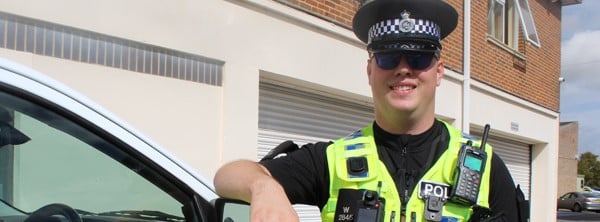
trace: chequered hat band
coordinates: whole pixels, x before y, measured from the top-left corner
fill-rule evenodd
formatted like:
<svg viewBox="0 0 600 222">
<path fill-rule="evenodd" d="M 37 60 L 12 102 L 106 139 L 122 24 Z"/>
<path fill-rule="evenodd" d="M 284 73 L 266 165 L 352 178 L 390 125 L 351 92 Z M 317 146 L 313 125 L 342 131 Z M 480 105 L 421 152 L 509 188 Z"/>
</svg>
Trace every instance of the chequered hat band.
<svg viewBox="0 0 600 222">
<path fill-rule="evenodd" d="M 412 34 L 423 34 L 432 36 L 439 40 L 440 38 L 440 30 L 439 26 L 435 23 L 431 21 L 422 19 L 406 19 L 396 18 L 382 21 L 375 24 L 369 29 L 368 36 L 368 43 L 371 43 L 373 40 L 382 36 L 393 34 L 411 33 Z"/>
</svg>

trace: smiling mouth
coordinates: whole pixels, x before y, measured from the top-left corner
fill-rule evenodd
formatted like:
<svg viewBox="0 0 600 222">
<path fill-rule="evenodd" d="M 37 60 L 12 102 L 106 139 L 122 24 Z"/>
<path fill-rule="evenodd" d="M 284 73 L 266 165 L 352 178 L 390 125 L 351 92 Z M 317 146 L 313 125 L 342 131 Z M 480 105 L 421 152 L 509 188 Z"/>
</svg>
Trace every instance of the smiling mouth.
<svg viewBox="0 0 600 222">
<path fill-rule="evenodd" d="M 391 86 L 390 88 L 391 90 L 408 91 L 416 88 L 416 86 L 408 85 L 403 85 L 399 86 Z"/>
</svg>

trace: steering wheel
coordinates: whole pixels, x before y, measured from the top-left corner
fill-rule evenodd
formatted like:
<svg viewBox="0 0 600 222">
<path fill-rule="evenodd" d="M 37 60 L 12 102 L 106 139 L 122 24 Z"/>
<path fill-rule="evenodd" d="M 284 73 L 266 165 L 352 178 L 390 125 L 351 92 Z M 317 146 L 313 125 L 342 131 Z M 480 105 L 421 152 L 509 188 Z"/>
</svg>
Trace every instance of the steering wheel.
<svg viewBox="0 0 600 222">
<path fill-rule="evenodd" d="M 55 215 L 61 215 L 65 217 L 69 222 L 82 222 L 82 220 L 78 213 L 72 208 L 67 205 L 58 203 L 53 203 L 42 207 L 33 212 L 28 216 L 24 222 L 35 222 L 48 221 L 48 217 Z"/>
</svg>

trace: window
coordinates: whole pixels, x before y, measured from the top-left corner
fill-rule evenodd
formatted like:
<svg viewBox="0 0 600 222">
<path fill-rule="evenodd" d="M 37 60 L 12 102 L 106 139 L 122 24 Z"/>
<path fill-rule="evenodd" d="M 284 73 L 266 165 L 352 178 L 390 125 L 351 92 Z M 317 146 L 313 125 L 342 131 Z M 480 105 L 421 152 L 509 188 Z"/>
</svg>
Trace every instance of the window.
<svg viewBox="0 0 600 222">
<path fill-rule="evenodd" d="M 38 221 L 59 221 L 49 217 L 57 212 L 68 220 L 78 216 L 85 221 L 92 220 L 105 221 L 196 221 L 194 194 L 174 181 L 166 174 L 138 153 L 112 136 L 107 131 L 93 126 L 82 117 L 74 117 L 64 110 L 47 108 L 53 106 L 46 104 L 40 105 L 0 90 L 0 221 L 7 218 L 11 221 L 18 221 L 36 215 L 41 217 Z"/>
<path fill-rule="evenodd" d="M 533 44 L 539 47 L 540 43 L 535 26 L 535 25 L 531 11 L 528 2 L 528 0 L 516 0 L 518 4 L 517 5 L 517 9 L 518 9 L 521 20 L 521 24 L 523 25 L 526 39 Z"/>
<path fill-rule="evenodd" d="M 513 49 L 518 50 L 518 25 L 517 21 L 518 15 L 515 11 L 515 7 L 514 0 L 491 0 L 490 5 L 488 16 L 488 34 L 493 38 Z"/>
<path fill-rule="evenodd" d="M 505 18 L 504 20 L 505 14 L 505 4 L 504 0 L 494 0 L 490 3 L 489 20 L 488 29 L 488 33 L 495 38 L 503 42 L 504 42 L 504 36 Z"/>
<path fill-rule="evenodd" d="M 526 40 L 539 47 L 540 45 L 540 41 L 535 27 L 535 23 L 527 0 L 490 0 L 490 6 L 488 16 L 488 34 L 493 38 L 513 49 L 518 50 L 519 21 L 523 29 Z"/>
</svg>

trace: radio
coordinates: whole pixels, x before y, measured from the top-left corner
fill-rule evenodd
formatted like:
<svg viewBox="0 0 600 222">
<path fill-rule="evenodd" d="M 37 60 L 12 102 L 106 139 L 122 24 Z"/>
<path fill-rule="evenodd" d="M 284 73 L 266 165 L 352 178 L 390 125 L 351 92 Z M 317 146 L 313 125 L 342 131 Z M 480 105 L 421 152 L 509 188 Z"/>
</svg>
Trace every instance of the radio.
<svg viewBox="0 0 600 222">
<path fill-rule="evenodd" d="M 482 138 L 481 145 L 477 148 L 473 147 L 471 139 L 467 143 L 462 146 L 460 151 L 454 178 L 455 178 L 456 182 L 450 196 L 450 200 L 456 203 L 471 206 L 477 202 L 481 180 L 487 159 L 487 155 L 484 149 L 490 128 L 489 124 L 486 124 Z"/>
</svg>

